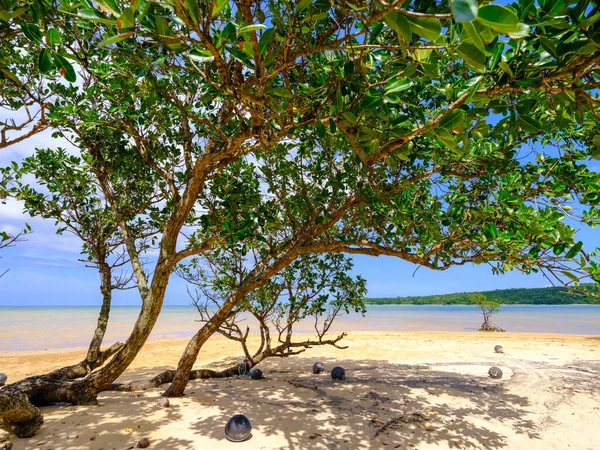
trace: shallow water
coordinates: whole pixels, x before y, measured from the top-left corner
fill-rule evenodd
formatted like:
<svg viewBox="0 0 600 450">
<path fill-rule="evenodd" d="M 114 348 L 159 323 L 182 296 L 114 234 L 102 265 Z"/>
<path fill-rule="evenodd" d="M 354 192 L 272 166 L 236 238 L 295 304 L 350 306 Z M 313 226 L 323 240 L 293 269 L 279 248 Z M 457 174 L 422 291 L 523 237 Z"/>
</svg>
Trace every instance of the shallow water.
<svg viewBox="0 0 600 450">
<path fill-rule="evenodd" d="M 0 351 L 24 351 L 82 347 L 88 344 L 96 323 L 98 308 L 94 307 L 0 307 Z M 469 305 L 369 305 L 366 317 L 356 314 L 339 316 L 331 331 L 350 331 L 354 330 L 375 331 L 477 331 L 482 321 L 481 313 Z M 495 323 L 510 332 L 528 332 L 600 335 L 600 305 L 505 305 L 494 319 Z M 166 306 L 163 310 L 151 338 L 172 337 L 189 338 L 200 328 L 195 308 L 188 306 Z M 105 342 L 110 343 L 127 338 L 139 311 L 139 307 L 113 307 Z M 305 319 L 295 328 L 295 332 L 312 332 L 313 319 Z M 248 319 L 247 324 L 252 328 L 252 322 Z"/>
</svg>

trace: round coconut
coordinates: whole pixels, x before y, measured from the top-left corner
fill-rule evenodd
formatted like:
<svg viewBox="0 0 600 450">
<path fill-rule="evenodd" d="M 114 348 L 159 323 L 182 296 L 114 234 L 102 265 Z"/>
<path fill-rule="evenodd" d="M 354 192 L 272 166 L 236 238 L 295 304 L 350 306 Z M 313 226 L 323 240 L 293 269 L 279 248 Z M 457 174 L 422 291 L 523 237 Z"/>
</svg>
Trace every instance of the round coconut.
<svg viewBox="0 0 600 450">
<path fill-rule="evenodd" d="M 333 380 L 340 381 L 345 379 L 345 370 L 341 367 L 339 366 L 335 366 L 331 372 L 331 376 Z"/>
<path fill-rule="evenodd" d="M 497 353 L 504 353 L 503 348 L 501 345 L 497 345 L 494 347 L 494 351 Z"/>
<path fill-rule="evenodd" d="M 312 366 L 312 370 L 313 374 L 320 374 L 324 372 L 325 371 L 325 367 L 323 363 L 319 362 L 317 362 Z"/>
<path fill-rule="evenodd" d="M 231 417 L 228 421 L 225 427 L 225 434 L 228 440 L 235 442 L 242 442 L 250 438 L 251 434 L 252 427 L 250 421 L 244 414 L 238 414 Z"/>
<path fill-rule="evenodd" d="M 259 380 L 264 378 L 263 373 L 260 369 L 253 369 L 250 374 L 251 379 L 255 380 Z"/>
<path fill-rule="evenodd" d="M 498 379 L 502 378 L 503 373 L 501 369 L 497 367 L 493 366 L 495 367 L 491 367 L 488 372 L 489 376 L 494 379 Z"/>
<path fill-rule="evenodd" d="M 3 386 L 6 382 L 8 378 L 6 374 L 2 373 L 0 373 L 0 386 Z"/>
</svg>

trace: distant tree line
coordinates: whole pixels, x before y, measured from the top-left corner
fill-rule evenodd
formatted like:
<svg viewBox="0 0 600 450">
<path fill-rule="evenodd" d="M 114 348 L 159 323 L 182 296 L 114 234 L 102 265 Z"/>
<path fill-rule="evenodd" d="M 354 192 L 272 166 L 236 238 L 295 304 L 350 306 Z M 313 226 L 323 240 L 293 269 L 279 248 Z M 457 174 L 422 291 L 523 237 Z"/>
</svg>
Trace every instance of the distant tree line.
<svg viewBox="0 0 600 450">
<path fill-rule="evenodd" d="M 588 296 L 578 292 L 573 292 L 567 288 L 557 287 L 548 287 L 546 288 L 521 288 L 497 290 L 480 292 L 488 298 L 501 304 L 537 304 L 542 305 L 565 304 L 592 304 L 597 302 L 592 295 Z M 444 305 L 471 304 L 470 297 L 473 293 L 464 292 L 451 294 L 424 296 L 413 296 L 390 298 L 366 298 L 365 304 L 387 304 Z M 592 293 L 598 294 L 598 287 L 593 285 L 584 286 Z"/>
</svg>

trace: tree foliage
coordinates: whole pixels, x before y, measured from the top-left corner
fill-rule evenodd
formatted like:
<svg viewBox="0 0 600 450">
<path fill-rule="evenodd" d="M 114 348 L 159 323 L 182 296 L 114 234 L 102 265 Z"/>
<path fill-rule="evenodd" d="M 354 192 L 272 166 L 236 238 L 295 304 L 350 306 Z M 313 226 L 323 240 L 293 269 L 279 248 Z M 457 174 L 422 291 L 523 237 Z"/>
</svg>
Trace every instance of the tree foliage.
<svg viewBox="0 0 600 450">
<path fill-rule="evenodd" d="M 581 284 L 576 292 L 571 289 L 564 287 L 526 288 L 499 289 L 491 291 L 476 292 L 501 304 L 531 304 L 536 305 L 591 304 L 597 302 L 598 292 L 598 284 Z M 467 304 L 471 303 L 468 292 L 459 293 L 423 296 L 413 296 L 389 298 L 365 298 L 365 304 L 411 304 L 420 305 L 429 304 L 448 305 Z M 578 290 L 585 290 L 586 295 Z"/>
<path fill-rule="evenodd" d="M 481 310 L 484 320 L 480 328 L 480 331 L 500 331 L 498 332 L 506 331 L 491 322 L 491 317 L 496 314 L 500 311 L 500 304 L 493 300 L 488 299 L 485 295 L 478 293 L 474 293 L 469 296 L 471 301 L 477 308 Z"/>
</svg>

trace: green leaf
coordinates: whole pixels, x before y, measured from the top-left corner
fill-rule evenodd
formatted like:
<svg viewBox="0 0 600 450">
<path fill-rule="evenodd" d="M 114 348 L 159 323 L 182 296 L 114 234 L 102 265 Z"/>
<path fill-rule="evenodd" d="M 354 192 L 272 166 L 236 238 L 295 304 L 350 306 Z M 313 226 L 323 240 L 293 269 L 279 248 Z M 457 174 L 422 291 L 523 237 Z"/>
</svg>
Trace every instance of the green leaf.
<svg viewBox="0 0 600 450">
<path fill-rule="evenodd" d="M 114 20 L 108 19 L 98 11 L 90 9 L 83 9 L 78 11 L 77 16 L 86 19 L 106 24 L 114 24 L 115 22 Z"/>
<path fill-rule="evenodd" d="M 229 4 L 229 0 L 216 0 L 214 3 L 212 11 L 212 17 L 216 16 Z"/>
<path fill-rule="evenodd" d="M 293 94 L 287 89 L 282 87 L 275 87 L 272 89 L 273 95 L 280 97 L 287 98 L 293 98 Z"/>
<path fill-rule="evenodd" d="M 508 33 L 519 31 L 518 18 L 515 12 L 510 9 L 509 8 L 497 5 L 487 5 L 479 8 L 477 20 L 481 23 L 499 32 Z"/>
<path fill-rule="evenodd" d="M 463 42 L 458 46 L 457 51 L 459 54 L 468 65 L 481 72 L 485 71 L 485 67 L 486 59 L 485 53 L 480 50 L 477 46 L 469 42 Z"/>
<path fill-rule="evenodd" d="M 21 86 L 21 83 L 19 79 L 10 71 L 4 68 L 0 68 L 0 72 L 8 79 L 9 79 L 15 84 L 18 86 Z"/>
<path fill-rule="evenodd" d="M 263 32 L 259 40 L 259 51 L 262 56 L 266 53 L 274 39 L 276 34 L 275 29 L 271 28 L 269 28 Z"/>
<path fill-rule="evenodd" d="M 20 21 L 20 25 L 23 32 L 28 39 L 34 42 L 42 43 L 42 35 L 40 30 L 38 26 L 34 24 L 28 24 L 21 20 Z"/>
<path fill-rule="evenodd" d="M 253 24 L 251 25 L 245 26 L 241 28 L 238 30 L 238 34 L 253 31 L 260 29 L 265 29 L 267 28 L 266 25 L 262 24 Z"/>
<path fill-rule="evenodd" d="M 406 17 L 409 22 L 410 22 L 411 28 L 414 33 L 424 37 L 429 40 L 434 41 L 440 36 L 441 32 L 441 24 L 439 20 L 435 18 Z"/>
<path fill-rule="evenodd" d="M 542 127 L 541 123 L 537 120 L 531 117 L 524 115 L 519 115 L 519 123 L 522 129 L 529 133 L 536 134 L 540 131 Z"/>
<path fill-rule="evenodd" d="M 438 128 L 435 132 L 435 136 L 445 145 L 449 148 L 453 150 L 458 150 L 458 146 L 454 136 L 444 128 Z"/>
<path fill-rule="evenodd" d="M 344 118 L 346 118 L 351 124 L 355 125 L 358 121 L 358 117 L 356 117 L 356 115 L 350 111 L 347 111 L 342 114 Z"/>
<path fill-rule="evenodd" d="M 406 41 L 410 41 L 412 34 L 412 30 L 410 24 L 406 18 L 402 15 L 394 11 L 393 11 L 384 16 L 384 21 L 388 26 L 394 30 Z"/>
<path fill-rule="evenodd" d="M 595 135 L 593 139 L 593 144 L 596 148 L 600 148 L 600 135 Z"/>
<path fill-rule="evenodd" d="M 59 44 L 60 42 L 60 35 L 57 29 L 55 28 L 49 28 L 47 32 L 47 36 L 48 42 L 51 46 L 55 46 Z"/>
<path fill-rule="evenodd" d="M 579 282 L 579 278 L 575 275 L 570 272 L 562 270 L 561 273 L 566 276 L 574 282 L 577 283 Z"/>
<path fill-rule="evenodd" d="M 302 12 L 312 4 L 312 0 L 300 0 L 296 6 L 296 7 L 298 10 L 298 12 Z"/>
<path fill-rule="evenodd" d="M 485 45 L 475 27 L 472 23 L 466 22 L 462 24 L 462 25 L 467 35 L 471 40 L 474 45 L 482 52 L 485 52 Z"/>
<path fill-rule="evenodd" d="M 385 90 L 386 95 L 393 93 L 401 92 L 410 89 L 415 83 L 408 79 L 401 79 L 397 80 L 391 80 L 387 84 Z"/>
<path fill-rule="evenodd" d="M 505 44 L 502 40 L 498 40 L 494 46 L 492 52 L 492 54 L 488 61 L 488 65 L 487 66 L 489 70 L 494 70 L 498 64 L 501 58 L 502 54 L 504 50 Z"/>
<path fill-rule="evenodd" d="M 55 64 L 58 67 L 61 74 L 67 81 L 71 82 L 75 82 L 77 77 L 72 65 L 62 56 L 57 53 L 54 57 Z"/>
<path fill-rule="evenodd" d="M 38 67 L 41 73 L 46 73 L 51 69 L 52 65 L 52 60 L 47 50 L 45 48 L 41 50 L 41 51 L 38 58 Z"/>
<path fill-rule="evenodd" d="M 446 114 L 440 122 L 439 121 L 438 127 L 446 129 L 450 131 L 458 129 L 462 126 L 465 118 L 465 115 L 463 111 L 459 109 L 455 109 Z"/>
<path fill-rule="evenodd" d="M 567 258 L 574 258 L 581 250 L 583 245 L 583 241 L 579 241 L 569 250 L 565 256 Z"/>
<path fill-rule="evenodd" d="M 316 123 L 316 128 L 318 136 L 322 139 L 326 137 L 327 133 L 327 131 L 325 125 L 319 120 L 317 120 Z"/>
<path fill-rule="evenodd" d="M 301 12 L 312 4 L 312 0 L 302 0 L 297 3 L 297 8 L 298 12 Z"/>
<path fill-rule="evenodd" d="M 189 16 L 195 24 L 198 23 L 201 17 L 201 12 L 198 0 L 184 0 L 184 4 Z"/>
<path fill-rule="evenodd" d="M 336 104 L 338 112 L 341 112 L 344 108 L 344 100 L 340 89 L 336 90 Z"/>
<path fill-rule="evenodd" d="M 514 39 L 518 39 L 529 36 L 530 32 L 530 26 L 524 23 L 518 23 L 517 27 L 518 27 L 516 31 L 508 33 L 509 37 L 513 38 Z"/>
<path fill-rule="evenodd" d="M 498 63 L 498 67 L 502 68 L 501 69 L 512 77 L 514 77 L 514 74 L 512 70 L 508 64 L 502 61 L 499 61 Z"/>
<path fill-rule="evenodd" d="M 124 29 L 131 28 L 135 25 L 134 10 L 130 7 L 124 9 L 123 12 L 117 20 L 117 26 Z"/>
<path fill-rule="evenodd" d="M 106 12 L 107 12 L 111 13 L 117 17 L 120 16 L 121 12 L 115 0 L 96 0 L 96 3 L 98 7 Z"/>
<path fill-rule="evenodd" d="M 254 68 L 254 65 L 251 59 L 242 51 L 238 48 L 233 46 L 229 47 L 230 46 L 226 47 L 226 48 L 229 53 L 237 59 L 248 67 L 250 68 Z"/>
<path fill-rule="evenodd" d="M 456 22 L 471 22 L 477 18 L 478 9 L 475 0 L 451 0 L 451 6 L 452 14 L 454 15 Z"/>
<path fill-rule="evenodd" d="M 189 58 L 195 62 L 202 63 L 206 63 L 211 62 L 214 60 L 214 56 L 209 55 L 205 53 L 202 53 L 196 50 L 193 50 L 189 52 Z"/>
<path fill-rule="evenodd" d="M 98 45 L 99 49 L 100 48 L 113 44 L 120 42 L 128 38 L 133 35 L 133 32 L 126 32 L 128 33 L 123 33 L 113 36 L 111 36 L 101 41 Z"/>
</svg>

